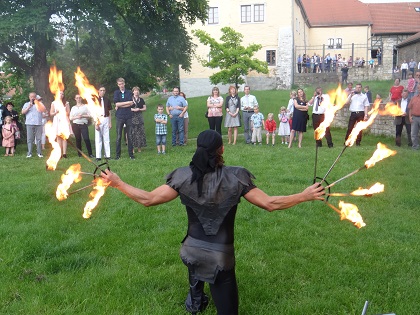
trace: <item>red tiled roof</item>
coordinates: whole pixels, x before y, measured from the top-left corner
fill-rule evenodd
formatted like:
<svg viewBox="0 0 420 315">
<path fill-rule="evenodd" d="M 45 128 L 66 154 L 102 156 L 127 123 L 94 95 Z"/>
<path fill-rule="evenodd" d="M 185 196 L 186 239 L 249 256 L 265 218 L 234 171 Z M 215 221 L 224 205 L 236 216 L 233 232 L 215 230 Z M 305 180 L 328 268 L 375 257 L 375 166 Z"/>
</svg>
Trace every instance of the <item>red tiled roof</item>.
<svg viewBox="0 0 420 315">
<path fill-rule="evenodd" d="M 416 7 L 420 7 L 420 3 L 401 2 L 399 3 L 372 3 L 368 4 L 355 0 L 346 0 L 345 2 L 337 0 L 300 0 L 311 27 L 324 27 L 345 26 L 372 25 L 372 34 L 378 35 L 385 34 L 412 34 L 420 32 L 420 14 L 413 9 Z"/>
<path fill-rule="evenodd" d="M 303 6 L 311 27 L 336 26 L 355 26 L 372 24 L 372 20 L 367 5 L 357 0 L 348 0 L 344 1 L 334 0 L 300 0 Z"/>
<path fill-rule="evenodd" d="M 403 41 L 397 45 L 395 46 L 398 48 L 400 48 L 411 44 L 416 42 L 420 41 L 420 32 L 416 34 L 407 38 L 407 39 Z"/>
<path fill-rule="evenodd" d="M 420 14 L 413 9 L 416 7 L 420 7 L 420 3 L 414 3 L 407 2 L 403 3 L 390 3 L 372 4 L 368 4 L 369 10 L 373 20 L 372 27 L 372 34 L 378 35 L 379 34 L 412 34 L 420 32 Z"/>
</svg>

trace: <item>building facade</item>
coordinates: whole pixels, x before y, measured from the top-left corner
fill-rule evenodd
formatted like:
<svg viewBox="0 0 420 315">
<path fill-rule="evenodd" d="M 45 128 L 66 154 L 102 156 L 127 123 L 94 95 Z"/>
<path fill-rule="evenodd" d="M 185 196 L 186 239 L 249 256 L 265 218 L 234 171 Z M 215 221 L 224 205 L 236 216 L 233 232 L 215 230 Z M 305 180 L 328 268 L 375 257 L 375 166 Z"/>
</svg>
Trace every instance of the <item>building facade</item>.
<svg viewBox="0 0 420 315">
<path fill-rule="evenodd" d="M 220 40 L 222 27 L 230 27 L 243 35 L 243 46 L 253 43 L 263 46 L 253 57 L 268 62 L 269 74 L 248 73 L 244 79 L 247 85 L 254 89 L 288 89 L 294 84 L 297 71 L 296 61 L 299 54 L 336 55 L 340 54 L 347 59 L 364 58 L 366 62 L 373 57 L 378 64 L 377 51 L 382 50 L 382 59 L 379 66 L 382 79 L 392 78 L 392 70 L 397 60 L 396 46 L 410 36 L 420 31 L 420 18 L 414 10 L 415 4 L 407 3 L 381 4 L 368 4 L 355 0 L 348 0 L 345 5 L 337 0 L 267 0 L 263 3 L 256 0 L 233 0 L 227 1 L 209 0 L 209 12 L 208 19 L 204 24 L 198 23 L 188 28 L 196 47 L 190 72 L 180 70 L 180 81 L 181 89 L 190 96 L 200 96 L 210 94 L 212 86 L 208 78 L 219 70 L 203 67 L 200 61 L 209 59 L 209 47 L 201 44 L 191 32 L 198 29 L 204 30 L 213 38 Z M 222 93 L 227 93 L 228 86 L 218 85 Z M 366 78 L 370 78 L 367 70 Z"/>
</svg>

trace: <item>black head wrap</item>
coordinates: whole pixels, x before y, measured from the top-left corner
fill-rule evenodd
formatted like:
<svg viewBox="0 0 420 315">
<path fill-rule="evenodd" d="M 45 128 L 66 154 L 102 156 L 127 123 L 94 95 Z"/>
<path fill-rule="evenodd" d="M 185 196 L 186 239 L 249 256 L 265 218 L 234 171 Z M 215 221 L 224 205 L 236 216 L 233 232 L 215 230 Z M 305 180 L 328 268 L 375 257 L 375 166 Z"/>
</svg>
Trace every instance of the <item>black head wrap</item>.
<svg viewBox="0 0 420 315">
<path fill-rule="evenodd" d="M 223 143 L 221 135 L 217 132 L 213 130 L 207 130 L 200 133 L 197 139 L 197 148 L 195 153 L 190 163 L 190 167 L 193 174 L 191 180 L 192 184 L 195 180 L 197 183 L 198 193 L 201 197 L 202 189 L 203 178 L 206 173 L 215 171 L 217 164 L 217 150 L 222 147 Z"/>
</svg>

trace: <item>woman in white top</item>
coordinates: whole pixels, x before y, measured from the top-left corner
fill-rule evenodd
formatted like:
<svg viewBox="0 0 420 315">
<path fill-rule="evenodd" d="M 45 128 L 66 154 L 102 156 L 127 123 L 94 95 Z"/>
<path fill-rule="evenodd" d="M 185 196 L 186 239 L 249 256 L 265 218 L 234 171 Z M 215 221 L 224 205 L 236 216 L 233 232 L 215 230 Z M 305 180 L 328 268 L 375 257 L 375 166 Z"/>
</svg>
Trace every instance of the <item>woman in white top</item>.
<svg viewBox="0 0 420 315">
<path fill-rule="evenodd" d="M 80 151 L 78 152 L 78 156 L 81 157 L 82 146 L 81 141 L 83 137 L 89 157 L 94 158 L 92 151 L 91 142 L 90 142 L 88 126 L 91 115 L 88 109 L 87 105 L 82 103 L 82 97 L 79 95 L 75 95 L 76 105 L 71 108 L 70 115 L 70 119 L 72 127 L 76 140 L 76 146 Z"/>
<path fill-rule="evenodd" d="M 55 134 L 56 135 L 52 135 L 54 139 L 59 145 L 61 149 L 63 158 L 67 158 L 67 144 L 66 137 L 68 138 L 72 132 L 70 126 L 70 122 L 68 117 L 70 112 L 69 102 L 66 102 L 64 96 L 64 91 L 60 91 L 60 100 L 52 102 L 50 110 L 50 117 L 53 117 L 52 129 Z M 63 137 L 59 135 L 65 136 Z"/>
</svg>

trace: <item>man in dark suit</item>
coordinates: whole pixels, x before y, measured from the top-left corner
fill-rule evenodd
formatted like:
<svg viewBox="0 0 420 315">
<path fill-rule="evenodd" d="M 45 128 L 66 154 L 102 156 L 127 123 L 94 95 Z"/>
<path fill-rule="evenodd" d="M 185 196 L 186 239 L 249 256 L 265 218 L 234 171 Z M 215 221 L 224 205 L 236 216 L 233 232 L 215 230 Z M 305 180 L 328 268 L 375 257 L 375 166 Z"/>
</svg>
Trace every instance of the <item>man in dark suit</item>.
<svg viewBox="0 0 420 315">
<path fill-rule="evenodd" d="M 412 147 L 411 132 L 411 125 L 410 121 L 408 117 L 408 105 L 410 102 L 409 94 L 407 89 L 404 89 L 402 93 L 402 99 L 398 102 L 398 106 L 400 107 L 404 114 L 400 116 L 395 116 L 394 123 L 396 127 L 396 145 L 400 147 L 401 145 L 401 140 L 402 130 L 405 125 L 408 139 L 408 146 Z"/>
<path fill-rule="evenodd" d="M 111 101 L 105 96 L 106 90 L 102 85 L 99 89 L 99 94 L 98 101 L 101 107 L 100 114 L 98 118 L 99 122 L 95 122 L 95 140 L 96 160 L 100 162 L 102 155 L 102 145 L 104 148 L 105 158 L 110 160 L 110 142 L 109 131 L 112 127 L 111 116 L 111 112 L 112 108 Z"/>
</svg>

